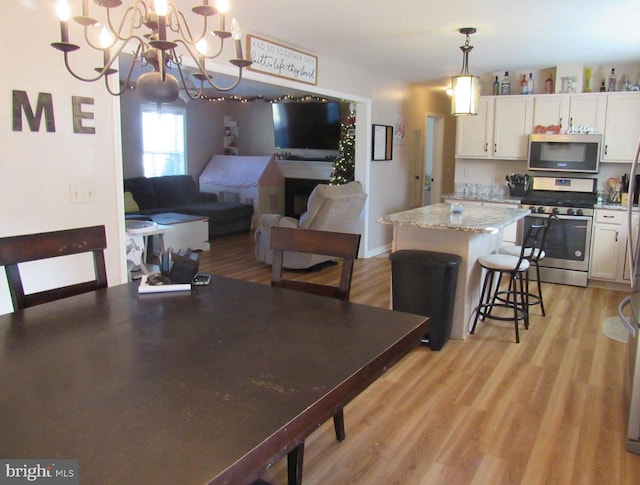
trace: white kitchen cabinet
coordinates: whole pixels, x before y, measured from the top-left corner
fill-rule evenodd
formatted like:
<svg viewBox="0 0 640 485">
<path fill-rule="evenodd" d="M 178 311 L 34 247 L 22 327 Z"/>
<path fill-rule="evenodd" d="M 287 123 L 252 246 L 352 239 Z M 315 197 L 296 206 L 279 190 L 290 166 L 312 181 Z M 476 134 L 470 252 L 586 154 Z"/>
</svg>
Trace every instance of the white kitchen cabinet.
<svg viewBox="0 0 640 485">
<path fill-rule="evenodd" d="M 493 138 L 493 116 L 494 105 L 493 98 L 489 97 L 480 97 L 478 104 L 478 114 L 473 116 L 457 116 L 456 141 L 456 156 L 462 158 L 491 158 L 491 153 L 489 146 Z"/>
<path fill-rule="evenodd" d="M 640 216 L 639 214 L 632 214 L 632 236 L 631 240 L 636 244 L 637 239 L 638 235 L 638 228 L 639 224 Z M 626 283 L 630 281 L 629 253 L 628 245 L 625 249 L 624 267 L 623 278 Z M 636 249 L 634 245 L 634 250 Z"/>
<path fill-rule="evenodd" d="M 556 125 L 565 123 L 568 110 L 568 104 L 565 95 L 557 94 L 559 95 L 535 95 L 533 99 L 533 113 L 532 132 L 534 127 L 538 125 L 545 126 Z"/>
<path fill-rule="evenodd" d="M 480 97 L 478 116 L 459 116 L 457 120 L 456 157 L 461 158 L 527 159 L 528 134 L 531 130 L 531 96 L 498 96 L 496 97 Z"/>
<path fill-rule="evenodd" d="M 625 273 L 628 281 L 628 271 L 625 267 L 627 236 L 626 212 L 621 210 L 606 210 L 596 209 L 594 217 L 589 274 L 590 279 L 603 280 L 620 283 L 625 281 Z M 634 221 L 633 230 L 637 232 L 638 220 L 638 215 L 634 215 Z"/>
<path fill-rule="evenodd" d="M 604 135 L 602 158 L 602 162 L 618 162 L 629 163 L 633 160 L 640 130 L 640 93 L 634 92 L 607 93 L 607 102 Z"/>
<path fill-rule="evenodd" d="M 528 136 L 531 131 L 531 119 L 532 113 L 530 96 L 505 96 L 495 98 L 494 121 L 493 152 L 493 158 L 508 159 L 527 159 L 528 145 Z"/>
<path fill-rule="evenodd" d="M 572 127 L 587 126 L 594 128 L 596 133 L 603 133 L 605 124 L 606 94 L 596 93 L 569 95 L 565 94 L 549 95 L 535 95 L 533 101 L 533 114 L 532 133 L 537 125 L 547 126 L 554 125 L 561 125 L 563 133 Z"/>
</svg>

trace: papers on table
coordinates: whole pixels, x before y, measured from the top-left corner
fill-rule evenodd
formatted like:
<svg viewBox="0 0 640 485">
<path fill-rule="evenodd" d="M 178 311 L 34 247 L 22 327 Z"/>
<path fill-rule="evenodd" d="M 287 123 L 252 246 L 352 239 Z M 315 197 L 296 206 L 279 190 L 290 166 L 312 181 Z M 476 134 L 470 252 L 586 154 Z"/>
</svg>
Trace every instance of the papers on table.
<svg viewBox="0 0 640 485">
<path fill-rule="evenodd" d="M 148 283 L 148 279 L 150 275 L 142 275 L 138 289 L 138 294 L 158 293 L 171 292 L 190 291 L 192 287 L 191 288 L 191 284 L 174 284 L 152 285 Z"/>
</svg>

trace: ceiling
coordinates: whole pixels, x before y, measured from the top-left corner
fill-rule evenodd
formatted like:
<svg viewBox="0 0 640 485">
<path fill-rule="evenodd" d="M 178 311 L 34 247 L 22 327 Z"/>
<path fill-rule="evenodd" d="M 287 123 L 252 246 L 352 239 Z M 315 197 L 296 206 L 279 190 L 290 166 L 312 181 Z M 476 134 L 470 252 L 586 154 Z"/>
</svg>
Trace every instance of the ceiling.
<svg viewBox="0 0 640 485">
<path fill-rule="evenodd" d="M 409 83 L 446 86 L 451 76 L 460 73 L 462 57 L 459 47 L 465 42 L 458 30 L 463 27 L 475 27 L 478 31 L 471 36 L 470 72 L 476 75 L 507 70 L 515 72 L 533 71 L 563 64 L 582 64 L 586 66 L 612 66 L 640 62 L 640 28 L 637 20 L 640 13 L 640 0 L 538 0 L 530 2 L 487 0 L 451 0 L 445 3 L 426 0 L 401 0 L 385 3 L 368 0 L 335 0 L 307 1 L 302 4 L 300 0 L 231 0 L 231 10 L 227 17 L 237 16 L 244 34 L 257 35 L 320 57 L 318 68 L 322 71 L 322 57 L 331 58 L 380 75 Z M 268 87 L 245 79 L 232 94 L 249 96 L 261 93 L 271 97 L 292 91 L 276 87 Z M 186 10 L 196 4 L 196 0 L 174 0 Z"/>
<path fill-rule="evenodd" d="M 640 61 L 640 0 L 535 0 L 530 2 L 495 0 L 450 0 L 446 2 L 423 0 L 397 0 L 385 3 L 368 0 L 334 0 L 308 1 L 302 6 L 300 0 L 232 0 L 233 15 L 237 15 L 245 32 L 264 36 L 318 55 L 337 59 L 370 71 L 411 83 L 436 82 L 460 72 L 462 57 L 459 47 L 465 40 L 458 30 L 463 27 L 475 27 L 478 32 L 471 37 L 470 69 L 473 74 L 509 70 L 515 71 L 549 67 L 561 64 L 610 65 Z"/>
</svg>

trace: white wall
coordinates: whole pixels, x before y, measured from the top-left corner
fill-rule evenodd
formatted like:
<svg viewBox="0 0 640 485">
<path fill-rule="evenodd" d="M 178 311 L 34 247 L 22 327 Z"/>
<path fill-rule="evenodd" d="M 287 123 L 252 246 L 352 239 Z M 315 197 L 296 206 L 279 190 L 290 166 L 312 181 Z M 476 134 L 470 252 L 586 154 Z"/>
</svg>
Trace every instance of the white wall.
<svg viewBox="0 0 640 485">
<path fill-rule="evenodd" d="M 52 1 L 26 2 L 6 2 L 0 22 L 3 38 L 11 40 L 0 53 L 0 90 L 3 115 L 0 119 L 0 131 L 3 141 L 0 145 L 0 237 L 92 225 L 105 225 L 108 239 L 107 262 L 109 284 L 124 282 L 124 256 L 121 239 L 123 224 L 119 215 L 122 209 L 120 188 L 121 172 L 117 150 L 119 134 L 115 134 L 114 127 L 118 126 L 117 106 L 101 85 L 76 81 L 65 71 L 61 54 L 48 44 L 59 39 L 59 26 Z M 24 117 L 23 132 L 12 131 L 12 90 L 26 90 L 34 110 L 40 92 L 53 94 L 55 133 L 46 133 L 43 121 L 39 132 L 31 132 Z M 94 98 L 95 105 L 83 108 L 94 113 L 94 119 L 85 121 L 84 125 L 95 127 L 96 134 L 74 134 L 72 126 L 71 95 Z M 73 265 L 66 265 L 59 269 L 50 264 L 37 270 L 39 282 L 53 286 L 67 279 L 71 274 L 80 271 Z M 94 188 L 95 201 L 87 203 L 71 203 L 69 187 L 75 184 L 88 184 Z M 0 278 L 0 314 L 12 311 L 5 278 L 3 272 Z M 100 58 L 86 59 L 80 52 L 73 65 L 98 65 Z M 34 290 L 37 285 L 26 282 Z"/>
</svg>

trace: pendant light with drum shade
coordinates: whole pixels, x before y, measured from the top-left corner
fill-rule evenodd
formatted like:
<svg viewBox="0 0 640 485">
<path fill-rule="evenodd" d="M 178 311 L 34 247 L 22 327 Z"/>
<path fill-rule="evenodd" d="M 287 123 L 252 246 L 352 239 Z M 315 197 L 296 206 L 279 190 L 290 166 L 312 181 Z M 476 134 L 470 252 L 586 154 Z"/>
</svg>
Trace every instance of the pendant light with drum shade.
<svg viewBox="0 0 640 485">
<path fill-rule="evenodd" d="M 466 27 L 459 30 L 460 33 L 466 36 L 465 44 L 459 48 L 463 51 L 463 64 L 460 74 L 452 77 L 452 95 L 451 114 L 456 116 L 467 115 L 477 115 L 478 102 L 480 86 L 479 85 L 479 77 L 471 75 L 468 68 L 468 58 L 469 52 L 474 48 L 470 44 L 470 35 L 476 32 L 476 29 L 472 27 Z"/>
</svg>

